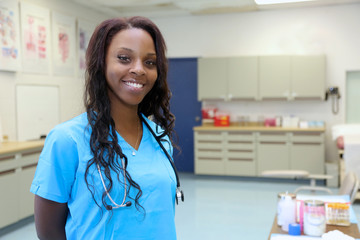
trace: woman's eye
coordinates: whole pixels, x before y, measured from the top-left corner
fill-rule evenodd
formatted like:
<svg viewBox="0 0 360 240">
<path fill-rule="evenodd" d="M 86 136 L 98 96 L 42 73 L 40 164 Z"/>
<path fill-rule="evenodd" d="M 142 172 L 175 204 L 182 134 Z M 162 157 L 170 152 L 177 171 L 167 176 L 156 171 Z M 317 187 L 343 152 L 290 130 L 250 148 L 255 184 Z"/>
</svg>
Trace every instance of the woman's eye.
<svg viewBox="0 0 360 240">
<path fill-rule="evenodd" d="M 146 61 L 146 63 L 147 65 L 156 66 L 156 61 L 154 60 L 150 60 Z"/>
<path fill-rule="evenodd" d="M 129 62 L 130 60 L 130 58 L 128 56 L 120 55 L 119 54 L 118 59 L 122 62 Z"/>
</svg>

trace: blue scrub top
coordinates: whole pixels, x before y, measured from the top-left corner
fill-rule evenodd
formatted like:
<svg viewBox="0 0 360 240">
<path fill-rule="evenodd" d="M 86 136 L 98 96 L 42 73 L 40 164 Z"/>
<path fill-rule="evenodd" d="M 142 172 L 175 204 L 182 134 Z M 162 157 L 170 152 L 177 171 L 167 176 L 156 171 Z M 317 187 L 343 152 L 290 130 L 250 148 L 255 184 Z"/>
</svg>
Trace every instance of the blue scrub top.
<svg viewBox="0 0 360 240">
<path fill-rule="evenodd" d="M 88 125 L 87 115 L 84 113 L 72 119 L 55 127 L 47 136 L 44 147 L 39 160 L 35 175 L 30 191 L 39 196 L 56 202 L 68 204 L 69 212 L 66 224 L 66 234 L 68 240 L 79 239 L 116 239 L 139 240 L 162 239 L 171 240 L 176 239 L 175 223 L 174 219 L 175 213 L 175 203 L 176 177 L 169 161 L 151 133 L 143 122 L 143 135 L 136 156 L 131 155 L 132 149 L 118 133 L 119 143 L 124 153 L 128 158 L 128 165 L 127 169 L 134 181 L 141 187 L 142 195 L 139 200 L 145 211 L 137 210 L 133 201 L 138 191 L 132 187 L 126 201 L 132 201 L 132 206 L 115 209 L 111 211 L 106 210 L 102 203 L 102 195 L 104 191 L 96 166 L 92 165 L 89 170 L 88 180 L 91 188 L 95 193 L 95 198 L 99 206 L 94 201 L 84 178 L 87 163 L 93 157 L 89 146 L 91 129 Z M 112 171 L 113 187 L 109 194 L 117 204 L 121 204 L 124 196 L 123 177 L 120 173 L 120 183 L 117 179 L 116 174 Z M 171 156 L 172 154 L 172 145 L 164 141 L 164 146 Z M 156 133 L 156 124 L 145 118 Z M 114 206 L 106 196 L 107 204 Z M 102 174 L 107 186 L 106 175 Z"/>
</svg>

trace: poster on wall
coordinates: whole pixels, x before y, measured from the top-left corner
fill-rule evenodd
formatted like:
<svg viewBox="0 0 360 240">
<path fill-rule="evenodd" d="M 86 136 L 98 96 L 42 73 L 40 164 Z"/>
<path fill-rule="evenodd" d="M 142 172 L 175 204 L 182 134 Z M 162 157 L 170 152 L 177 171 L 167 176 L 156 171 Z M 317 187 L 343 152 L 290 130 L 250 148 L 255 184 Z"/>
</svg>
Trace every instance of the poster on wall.
<svg viewBox="0 0 360 240">
<path fill-rule="evenodd" d="M 0 50 L 1 48 L 0 57 L 0 70 L 9 71 L 15 71 L 19 70 L 20 64 L 20 53 L 19 49 L 20 45 L 19 22 L 19 12 L 18 5 L 17 1 L 0 0 Z"/>
<path fill-rule="evenodd" d="M 79 67 L 78 72 L 78 76 L 82 78 L 85 74 L 86 65 L 85 60 L 86 51 L 88 46 L 89 41 L 93 32 L 95 28 L 95 24 L 91 24 L 87 21 L 79 19 L 78 18 L 77 25 L 77 41 L 78 49 L 78 65 Z"/>
<path fill-rule="evenodd" d="M 21 12 L 21 25 L 22 45 L 22 69 L 24 72 L 45 74 L 49 74 L 50 64 L 50 12 L 48 9 L 31 4 L 21 2 L 20 8 Z"/>
<path fill-rule="evenodd" d="M 73 17 L 64 15 L 59 13 L 53 12 L 52 17 L 52 41 L 53 55 L 52 59 L 53 67 L 53 73 L 56 75 L 70 76 L 74 76 L 75 72 L 75 55 L 76 57 L 75 48 L 75 35 L 76 37 L 75 28 L 75 18 Z"/>
</svg>

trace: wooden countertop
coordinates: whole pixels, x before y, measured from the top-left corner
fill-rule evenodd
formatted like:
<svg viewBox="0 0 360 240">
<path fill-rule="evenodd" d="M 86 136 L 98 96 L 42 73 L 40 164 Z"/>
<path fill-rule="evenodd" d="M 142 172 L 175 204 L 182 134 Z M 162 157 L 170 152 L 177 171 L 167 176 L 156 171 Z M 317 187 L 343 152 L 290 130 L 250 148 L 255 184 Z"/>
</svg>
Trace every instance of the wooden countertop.
<svg viewBox="0 0 360 240">
<path fill-rule="evenodd" d="M 325 127 L 313 128 L 295 128 L 275 127 L 255 126 L 247 126 L 231 125 L 227 127 L 225 127 L 221 126 L 221 127 L 210 125 L 203 125 L 201 126 L 197 126 L 193 128 L 193 130 L 198 131 L 251 131 L 272 132 L 325 132 Z"/>
<path fill-rule="evenodd" d="M 0 154 L 6 154 L 20 152 L 28 150 L 37 149 L 42 148 L 44 145 L 44 140 L 35 140 L 37 141 L 33 141 L 15 142 L 4 142 L 0 144 Z"/>
</svg>

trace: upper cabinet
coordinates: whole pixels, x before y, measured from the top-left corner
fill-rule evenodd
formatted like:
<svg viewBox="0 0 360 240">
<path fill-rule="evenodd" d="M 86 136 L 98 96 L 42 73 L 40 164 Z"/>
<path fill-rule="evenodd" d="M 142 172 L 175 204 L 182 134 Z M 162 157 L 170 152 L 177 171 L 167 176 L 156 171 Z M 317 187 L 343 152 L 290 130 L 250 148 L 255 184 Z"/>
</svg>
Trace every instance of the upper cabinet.
<svg viewBox="0 0 360 240">
<path fill-rule="evenodd" d="M 259 59 L 259 94 L 261 100 L 272 99 L 296 100 L 303 99 L 312 99 L 323 100 L 325 95 L 325 56 L 261 56 Z"/>
<path fill-rule="evenodd" d="M 323 100 L 325 95 L 325 56 L 262 56 L 215 58 L 200 58 L 198 66 L 198 97 L 199 101 L 212 99 L 219 100 L 287 100 L 314 99 Z"/>
<path fill-rule="evenodd" d="M 292 91 L 290 99 L 317 99 L 324 100 L 325 96 L 325 56 L 292 56 L 291 67 L 292 71 L 291 78 L 291 85 Z"/>
<path fill-rule="evenodd" d="M 258 72 L 257 68 L 258 64 L 258 57 L 232 57 L 230 58 L 200 58 L 198 62 L 198 99 L 200 100 L 213 100 L 211 99 L 222 100 L 250 99 L 254 100 L 257 99 L 258 93 Z"/>
<path fill-rule="evenodd" d="M 228 83 L 228 100 L 256 100 L 258 97 L 258 57 L 254 56 L 255 57 L 233 57 L 228 59 L 228 70 L 229 74 Z"/>
<path fill-rule="evenodd" d="M 272 99 L 288 99 L 290 92 L 290 60 L 290 56 L 260 56 L 259 59 L 259 92 L 261 100 Z"/>
<path fill-rule="evenodd" d="M 219 99 L 223 100 L 227 100 L 228 76 L 228 62 L 227 58 L 200 58 L 198 61 L 198 97 L 199 101 L 204 100 Z"/>
</svg>

